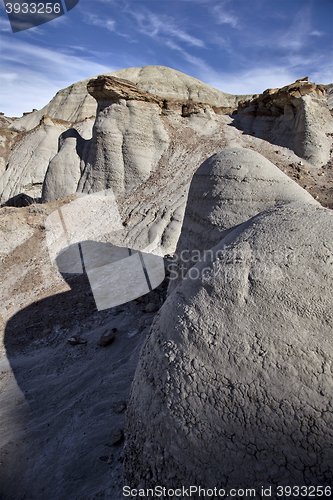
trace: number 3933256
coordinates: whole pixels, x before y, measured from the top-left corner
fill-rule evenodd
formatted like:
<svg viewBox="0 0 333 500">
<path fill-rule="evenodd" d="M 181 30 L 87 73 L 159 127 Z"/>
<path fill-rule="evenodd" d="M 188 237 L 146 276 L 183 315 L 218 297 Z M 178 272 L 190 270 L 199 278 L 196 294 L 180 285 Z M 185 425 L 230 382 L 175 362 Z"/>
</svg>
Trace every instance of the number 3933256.
<svg viewBox="0 0 333 500">
<path fill-rule="evenodd" d="M 78 4 L 79 0 L 54 0 L 42 2 L 22 0 L 10 1 L 4 0 L 5 7 L 11 26 L 13 33 L 32 28 L 53 20 L 63 15 Z"/>
</svg>

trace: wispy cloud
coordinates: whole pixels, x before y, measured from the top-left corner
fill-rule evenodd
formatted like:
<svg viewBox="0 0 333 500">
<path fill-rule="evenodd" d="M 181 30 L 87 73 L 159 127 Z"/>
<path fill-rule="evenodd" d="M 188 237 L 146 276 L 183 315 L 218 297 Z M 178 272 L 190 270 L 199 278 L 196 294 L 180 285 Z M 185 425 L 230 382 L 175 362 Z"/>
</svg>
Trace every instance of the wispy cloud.
<svg viewBox="0 0 333 500">
<path fill-rule="evenodd" d="M 187 2 L 199 4 L 205 4 L 212 3 L 213 0 L 180 0 L 178 1 Z"/>
<path fill-rule="evenodd" d="M 107 29 L 110 31 L 115 31 L 116 25 L 115 21 L 113 19 L 106 17 L 99 16 L 95 14 L 89 13 L 87 13 L 85 17 L 85 23 L 90 24 L 95 26 L 99 26 Z"/>
<path fill-rule="evenodd" d="M 8 20 L 0 17 L 0 31 L 3 32 L 12 32 L 10 24 Z"/>
<path fill-rule="evenodd" d="M 261 93 L 268 88 L 276 88 L 284 86 L 291 83 L 297 79 L 291 70 L 278 66 L 262 67 L 258 66 L 249 70 L 241 71 L 235 74 L 230 74 L 221 72 L 219 75 L 215 74 L 208 74 L 205 80 L 208 84 L 227 93 L 240 95 Z"/>
<path fill-rule="evenodd" d="M 145 13 L 131 12 L 138 24 L 138 28 L 141 33 L 157 39 L 171 38 L 180 42 L 184 42 L 191 46 L 199 47 L 203 48 L 205 46 L 204 42 L 200 39 L 191 35 L 180 28 L 177 25 L 171 17 L 166 15 L 158 15 L 147 10 Z"/>
<path fill-rule="evenodd" d="M 29 43 L 9 37 L 2 36 L 1 40 L 2 54 L 2 69 L 0 79 L 1 93 L 0 110 L 11 115 L 21 116 L 23 110 L 28 111 L 34 108 L 41 108 L 51 99 L 58 90 L 80 80 L 103 73 L 112 71 L 119 68 L 105 66 L 94 62 L 85 57 L 80 57 L 60 52 L 59 50 L 51 50 L 36 44 Z"/>
<path fill-rule="evenodd" d="M 312 77 L 311 77 L 316 83 L 325 84 L 333 83 L 333 68 L 331 67 L 322 67 L 321 69 L 312 73 Z"/>
<path fill-rule="evenodd" d="M 312 31 L 311 20 L 311 11 L 310 6 L 306 6 L 298 12 L 294 18 L 292 23 L 288 30 L 281 36 L 277 38 L 275 42 L 279 47 L 295 51 L 299 51 L 305 46 L 312 42 L 310 38 L 309 39 L 309 35 Z"/>
<path fill-rule="evenodd" d="M 245 68 L 234 73 L 229 73 L 205 67 L 202 72 L 198 77 L 213 87 L 228 93 L 235 94 L 252 94 L 261 93 L 268 88 L 280 88 L 293 82 L 300 77 L 309 76 L 309 80 L 313 82 L 325 84 L 333 82 L 333 69 L 321 64 L 323 69 L 318 71 L 309 72 L 308 67 L 314 66 L 315 60 L 320 61 L 321 57 L 318 55 L 306 61 L 301 58 L 295 58 L 292 64 L 282 62 L 281 64 L 269 64 L 259 61 L 250 68 Z"/>
<path fill-rule="evenodd" d="M 235 28 L 239 27 L 239 21 L 238 17 L 230 12 L 228 12 L 226 8 L 226 3 L 228 2 L 221 2 L 223 3 L 219 5 L 215 5 L 212 10 L 213 14 L 215 18 L 215 22 L 218 24 L 226 24 L 231 26 L 231 27 Z"/>
<path fill-rule="evenodd" d="M 309 34 L 312 36 L 320 37 L 325 35 L 324 34 L 324 33 L 320 31 L 316 30 L 313 31 Z"/>
<path fill-rule="evenodd" d="M 211 75 L 215 74 L 215 73 L 214 69 L 210 66 L 201 58 L 197 56 L 192 55 L 177 44 L 171 41 L 167 41 L 166 44 L 168 47 L 179 52 L 185 60 L 193 66 L 202 74 L 211 74 Z"/>
</svg>

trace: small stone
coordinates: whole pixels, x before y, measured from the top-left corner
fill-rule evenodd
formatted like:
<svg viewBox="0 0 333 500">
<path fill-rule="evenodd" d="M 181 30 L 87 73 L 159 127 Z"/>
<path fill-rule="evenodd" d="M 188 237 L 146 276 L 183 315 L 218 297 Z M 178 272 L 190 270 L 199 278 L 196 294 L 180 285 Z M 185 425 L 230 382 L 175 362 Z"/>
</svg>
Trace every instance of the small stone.
<svg viewBox="0 0 333 500">
<path fill-rule="evenodd" d="M 159 304 L 151 302 L 149 303 L 148 303 L 145 309 L 147 313 L 149 313 L 156 312 L 159 308 Z"/>
<path fill-rule="evenodd" d="M 111 444 L 114 446 L 119 444 L 123 441 L 124 435 L 122 430 L 121 429 L 117 429 L 112 432 L 111 440 Z"/>
<path fill-rule="evenodd" d="M 111 464 L 113 462 L 114 458 L 113 454 L 110 454 L 108 460 L 107 459 L 107 464 Z"/>
<path fill-rule="evenodd" d="M 130 338 L 131 338 L 138 334 L 140 330 L 139 330 L 135 328 L 135 329 L 132 330 L 127 333 L 127 337 Z"/>
<path fill-rule="evenodd" d="M 48 328 L 46 329 L 42 332 L 43 337 L 44 336 L 49 335 L 51 332 L 52 334 L 52 329 L 50 328 Z"/>
<path fill-rule="evenodd" d="M 88 341 L 82 338 L 77 335 L 73 335 L 72 337 L 68 339 L 68 343 L 71 345 L 86 344 L 87 342 Z"/>
<path fill-rule="evenodd" d="M 127 406 L 125 401 L 120 401 L 114 404 L 113 404 L 112 408 L 114 412 L 118 414 L 124 412 L 126 410 Z"/>
<path fill-rule="evenodd" d="M 108 461 L 109 457 L 105 455 L 99 457 L 101 461 L 106 462 Z"/>
<path fill-rule="evenodd" d="M 117 330 L 116 328 L 112 328 L 112 330 L 105 330 L 105 331 L 98 340 L 97 343 L 100 346 L 105 347 L 112 343 L 114 341 L 115 337 L 115 333 Z"/>
</svg>

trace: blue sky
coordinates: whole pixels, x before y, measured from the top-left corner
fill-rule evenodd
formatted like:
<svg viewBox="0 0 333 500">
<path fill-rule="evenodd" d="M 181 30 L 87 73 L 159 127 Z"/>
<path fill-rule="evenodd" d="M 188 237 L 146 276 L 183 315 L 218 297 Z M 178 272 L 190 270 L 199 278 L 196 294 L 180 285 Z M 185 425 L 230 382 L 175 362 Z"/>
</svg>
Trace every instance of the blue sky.
<svg viewBox="0 0 333 500">
<path fill-rule="evenodd" d="M 0 0 L 0 110 L 9 116 L 19 116 L 25 111 L 43 107 L 58 90 L 78 81 L 101 73 L 131 66 L 162 65 L 171 67 L 201 80 L 225 92 L 236 94 L 260 93 L 267 88 L 280 87 L 307 75 L 313 82 L 326 84 L 333 82 L 333 0 L 113 0 L 81 0 L 77 6 L 64 16 L 38 27 L 12 34 L 2 0 Z"/>
</svg>

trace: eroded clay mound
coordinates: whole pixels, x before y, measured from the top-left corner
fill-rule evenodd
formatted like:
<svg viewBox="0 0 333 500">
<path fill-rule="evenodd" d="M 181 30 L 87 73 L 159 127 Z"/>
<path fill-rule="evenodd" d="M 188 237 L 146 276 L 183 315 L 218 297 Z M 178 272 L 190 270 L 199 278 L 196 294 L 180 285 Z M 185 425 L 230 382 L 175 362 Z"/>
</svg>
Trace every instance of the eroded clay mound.
<svg viewBox="0 0 333 500">
<path fill-rule="evenodd" d="M 175 288 L 190 267 L 198 260 L 197 256 L 215 245 L 234 227 L 244 222 L 255 215 L 270 208 L 295 201 L 316 203 L 312 196 L 303 189 L 268 160 L 258 153 L 252 150 L 239 147 L 228 147 L 221 152 L 212 156 L 204 162 L 194 174 L 191 184 L 181 234 L 176 249 L 174 269 L 178 274 L 178 278 L 170 282 L 169 293 Z"/>
<path fill-rule="evenodd" d="M 256 216 L 231 233 L 215 247 L 212 262 L 201 262 L 191 269 L 192 279 L 185 280 L 168 299 L 156 317 L 143 349 L 133 384 L 127 415 L 127 442 L 125 452 L 125 484 L 169 487 L 199 485 L 203 487 L 254 488 L 259 492 L 261 485 L 332 485 L 333 441 L 333 337 L 333 297 L 331 292 L 333 284 L 333 216 L 331 211 L 311 204 L 293 203 Z"/>
<path fill-rule="evenodd" d="M 145 66 L 147 67 L 127 68 L 105 74 L 104 76 L 114 76 L 129 80 L 142 90 L 165 98 L 188 99 L 209 104 L 218 107 L 235 108 L 240 100 L 251 97 L 249 95 L 237 96 L 225 93 L 213 88 L 197 79 L 173 69 L 162 66 Z M 87 85 L 90 79 L 86 79 L 75 83 L 68 87 L 59 91 L 49 103 L 41 110 L 27 114 L 13 123 L 12 127 L 18 130 L 29 130 L 37 126 L 43 115 L 47 114 L 53 118 L 57 118 L 73 122 L 77 122 L 96 115 L 96 102 L 87 90 Z"/>
<path fill-rule="evenodd" d="M 38 126 L 32 130 L 26 133 L 20 134 L 14 139 L 15 143 L 12 147 L 4 173 L 0 178 L 0 202 L 2 203 L 22 192 L 36 198 L 40 197 L 45 176 L 50 161 L 57 152 L 59 135 L 68 128 L 69 123 L 59 120 L 53 120 L 45 114 L 42 118 Z"/>
</svg>

